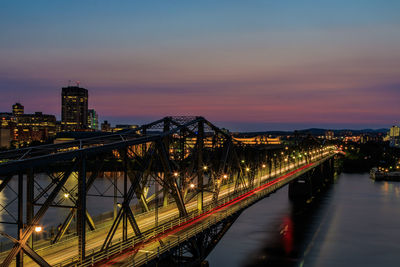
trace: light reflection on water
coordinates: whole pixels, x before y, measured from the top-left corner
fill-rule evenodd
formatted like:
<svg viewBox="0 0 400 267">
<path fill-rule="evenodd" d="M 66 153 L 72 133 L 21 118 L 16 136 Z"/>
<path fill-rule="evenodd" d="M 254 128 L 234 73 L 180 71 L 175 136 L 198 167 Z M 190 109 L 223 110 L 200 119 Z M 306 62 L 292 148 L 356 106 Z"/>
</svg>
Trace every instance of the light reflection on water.
<svg viewBox="0 0 400 267">
<path fill-rule="evenodd" d="M 381 190 L 386 194 L 384 195 L 392 197 L 394 196 L 398 198 L 400 197 L 400 183 L 393 182 L 389 182 L 386 181 L 382 182 L 377 182 L 382 184 L 381 186 Z"/>
<path fill-rule="evenodd" d="M 291 204 L 287 196 L 287 187 L 245 210 L 207 259 L 211 266 L 330 266 L 397 266 L 400 261 L 400 245 L 398 241 L 400 237 L 400 183 L 392 182 L 375 182 L 370 179 L 368 174 L 341 174 L 336 183 L 316 201 L 312 205 Z"/>
</svg>

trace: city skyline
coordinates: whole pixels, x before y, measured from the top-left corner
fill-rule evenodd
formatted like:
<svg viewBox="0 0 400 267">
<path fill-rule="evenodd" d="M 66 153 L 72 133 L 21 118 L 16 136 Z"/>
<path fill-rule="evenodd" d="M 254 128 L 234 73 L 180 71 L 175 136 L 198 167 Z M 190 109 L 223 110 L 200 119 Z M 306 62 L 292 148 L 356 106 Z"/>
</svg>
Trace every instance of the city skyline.
<svg viewBox="0 0 400 267">
<path fill-rule="evenodd" d="M 288 130 L 314 127 L 327 128 L 387 128 L 399 122 L 400 108 L 397 104 L 400 96 L 400 61 L 399 2 L 387 0 L 384 5 L 378 1 L 336 1 L 332 4 L 325 1 L 307 1 L 289 4 L 255 1 L 251 4 L 235 1 L 203 2 L 199 4 L 176 1 L 169 3 L 131 3 L 108 4 L 102 1 L 80 3 L 76 0 L 66 3 L 46 1 L 32 3 L 23 1 L 16 3 L 6 3 L 0 12 L 2 24 L 0 59 L 0 111 L 8 111 L 15 102 L 23 103 L 28 113 L 39 111 L 60 117 L 61 109 L 60 92 L 70 79 L 80 80 L 82 86 L 91 92 L 91 107 L 98 112 L 100 121 L 141 124 L 169 115 L 200 115 L 233 131 Z"/>
</svg>

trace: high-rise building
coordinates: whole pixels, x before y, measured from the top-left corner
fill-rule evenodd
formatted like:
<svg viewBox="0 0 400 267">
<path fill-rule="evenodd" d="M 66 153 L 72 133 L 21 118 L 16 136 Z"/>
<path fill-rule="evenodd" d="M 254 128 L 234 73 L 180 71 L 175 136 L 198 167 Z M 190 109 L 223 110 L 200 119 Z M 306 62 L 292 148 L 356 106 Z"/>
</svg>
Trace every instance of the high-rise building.
<svg viewBox="0 0 400 267">
<path fill-rule="evenodd" d="M 98 115 L 94 109 L 89 109 L 88 112 L 88 126 L 89 128 L 94 130 L 98 130 Z"/>
<path fill-rule="evenodd" d="M 80 88 L 79 86 L 70 86 L 62 88 L 62 116 L 61 121 L 62 127 L 64 131 L 71 131 L 88 128 L 88 90 L 84 88 Z"/>
<path fill-rule="evenodd" d="M 19 103 L 15 103 L 12 107 L 12 110 L 13 116 L 19 116 L 24 114 L 24 106 Z"/>
</svg>

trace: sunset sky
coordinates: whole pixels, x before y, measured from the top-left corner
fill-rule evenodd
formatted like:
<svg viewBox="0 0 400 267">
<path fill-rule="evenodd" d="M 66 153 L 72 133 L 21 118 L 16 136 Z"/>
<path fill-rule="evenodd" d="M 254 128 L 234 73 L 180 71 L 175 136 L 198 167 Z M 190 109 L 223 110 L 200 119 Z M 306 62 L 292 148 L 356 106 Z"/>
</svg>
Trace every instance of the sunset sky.
<svg viewBox="0 0 400 267">
<path fill-rule="evenodd" d="M 27 112 L 41 111 L 61 117 L 61 87 L 66 86 L 69 80 L 79 80 L 82 87 L 89 89 L 89 106 L 98 112 L 100 120 L 108 119 L 112 123 L 143 123 L 169 115 L 201 115 L 220 126 L 242 131 L 294 129 L 313 127 L 338 128 L 372 128 L 389 127 L 400 122 L 400 0 L 356 0 L 280 1 L 276 0 L 252 1 L 217 0 L 209 1 L 98 1 L 1 1 L 0 3 L 0 112 L 9 112 L 13 103 L 21 101 Z"/>
</svg>

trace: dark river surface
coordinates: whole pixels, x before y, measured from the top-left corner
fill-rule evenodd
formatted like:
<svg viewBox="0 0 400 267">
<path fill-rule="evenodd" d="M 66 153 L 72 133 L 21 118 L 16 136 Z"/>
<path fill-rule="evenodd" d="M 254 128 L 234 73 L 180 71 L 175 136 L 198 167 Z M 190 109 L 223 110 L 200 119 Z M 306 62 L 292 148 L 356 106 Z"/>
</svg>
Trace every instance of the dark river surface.
<svg viewBox="0 0 400 267">
<path fill-rule="evenodd" d="M 400 266 L 400 182 L 375 182 L 369 178 L 369 174 L 352 174 L 342 173 L 329 189 L 309 204 L 292 204 L 288 198 L 288 186 L 282 189 L 245 210 L 240 216 L 207 258 L 210 266 L 333 266 Z"/>
</svg>

